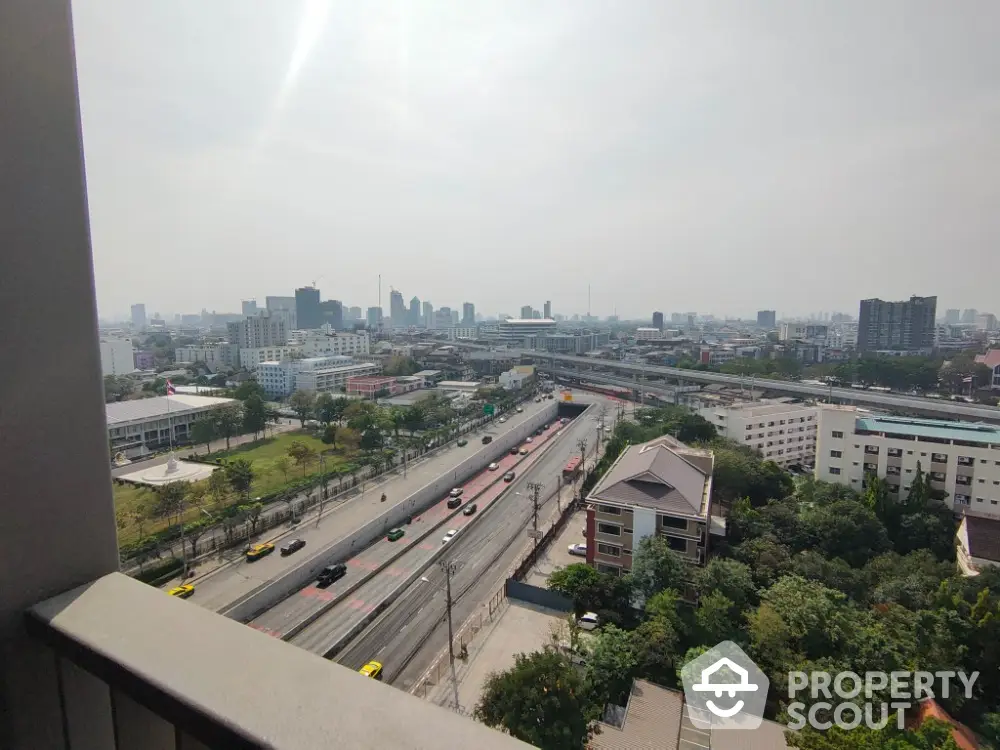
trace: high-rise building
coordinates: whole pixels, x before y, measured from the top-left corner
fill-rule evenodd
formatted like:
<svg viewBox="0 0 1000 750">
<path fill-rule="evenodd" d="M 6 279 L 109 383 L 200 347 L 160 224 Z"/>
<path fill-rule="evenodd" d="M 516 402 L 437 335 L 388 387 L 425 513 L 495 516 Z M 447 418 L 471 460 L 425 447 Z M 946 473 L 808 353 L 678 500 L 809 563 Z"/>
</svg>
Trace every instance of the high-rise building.
<svg viewBox="0 0 1000 750">
<path fill-rule="evenodd" d="M 424 301 L 422 304 L 422 323 L 425 328 L 434 328 L 434 312 L 432 304 L 428 301 Z"/>
<path fill-rule="evenodd" d="M 977 315 L 976 324 L 976 329 L 982 331 L 993 332 L 997 330 L 997 317 L 992 313 L 981 313 Z"/>
<path fill-rule="evenodd" d="M 305 330 L 319 328 L 323 322 L 320 306 L 320 291 L 312 286 L 295 289 L 295 300 L 296 322 L 297 328 Z"/>
<path fill-rule="evenodd" d="M 859 351 L 895 350 L 900 351 L 929 351 L 933 349 L 935 339 L 936 297 L 922 297 L 912 296 L 909 301 L 888 302 L 877 298 L 862 300 L 860 305 L 857 347 Z"/>
<path fill-rule="evenodd" d="M 546 319 L 552 319 L 552 310 L 551 301 L 547 300 L 544 304 L 543 309 L 544 307 L 544 312 L 543 317 Z"/>
<path fill-rule="evenodd" d="M 462 326 L 474 326 L 476 321 L 475 316 L 475 307 L 473 303 L 467 302 L 463 303 L 462 322 Z"/>
<path fill-rule="evenodd" d="M 131 305 L 131 319 L 132 325 L 135 330 L 140 330 L 145 328 L 147 323 L 145 305 L 140 303 Z"/>
<path fill-rule="evenodd" d="M 367 310 L 367 324 L 369 328 L 376 328 L 381 326 L 383 315 L 381 307 L 369 307 Z"/>
<path fill-rule="evenodd" d="M 652 318 L 652 327 L 657 329 L 662 332 L 664 325 L 664 314 L 658 311 L 653 313 Z"/>
<path fill-rule="evenodd" d="M 414 296 L 410 301 L 409 305 L 408 324 L 412 326 L 418 326 L 420 322 L 421 308 L 421 303 L 418 297 Z"/>
<path fill-rule="evenodd" d="M 289 332 L 286 326 L 286 319 L 280 315 L 273 315 L 268 311 L 264 310 L 259 312 L 257 316 L 249 316 L 238 322 L 227 323 L 229 342 L 243 349 L 255 349 L 280 346 L 286 344 Z"/>
<path fill-rule="evenodd" d="M 320 303 L 321 324 L 328 324 L 335 330 L 342 330 L 344 326 L 343 304 L 337 300 L 328 300 Z"/>
<path fill-rule="evenodd" d="M 978 311 L 973 308 L 969 309 L 964 309 L 961 316 L 961 324 L 966 325 L 974 325 L 978 316 Z"/>
<path fill-rule="evenodd" d="M 521 307 L 520 315 L 521 319 L 533 319 L 533 310 L 530 305 L 526 305 Z"/>
<path fill-rule="evenodd" d="M 460 321 L 460 315 L 458 309 L 454 310 L 451 310 L 451 322 L 453 326 L 457 326 Z"/>
<path fill-rule="evenodd" d="M 955 325 L 959 324 L 960 320 L 960 309 L 948 309 L 945 313 L 945 317 L 944 322 L 949 325 Z"/>
<path fill-rule="evenodd" d="M 363 312 L 361 306 L 350 306 L 348 310 L 348 317 L 353 321 L 358 321 L 362 320 Z"/>
<path fill-rule="evenodd" d="M 407 310 L 401 293 L 396 290 L 392 290 L 390 294 L 390 318 L 392 327 L 405 327 L 407 318 Z"/>
<path fill-rule="evenodd" d="M 258 308 L 256 300 L 241 300 L 241 310 L 243 316 L 252 316 L 257 314 Z"/>
<path fill-rule="evenodd" d="M 266 296 L 265 301 L 266 309 L 276 316 L 284 317 L 286 323 L 286 327 L 289 331 L 297 329 L 296 300 L 295 296 Z"/>
<path fill-rule="evenodd" d="M 450 308 L 445 306 L 438 309 L 435 313 L 434 328 L 437 329 L 444 329 L 452 326 L 452 312 Z"/>
<path fill-rule="evenodd" d="M 775 328 L 776 322 L 776 311 L 772 310 L 762 310 L 757 312 L 757 326 L 761 328 L 771 329 Z"/>
</svg>

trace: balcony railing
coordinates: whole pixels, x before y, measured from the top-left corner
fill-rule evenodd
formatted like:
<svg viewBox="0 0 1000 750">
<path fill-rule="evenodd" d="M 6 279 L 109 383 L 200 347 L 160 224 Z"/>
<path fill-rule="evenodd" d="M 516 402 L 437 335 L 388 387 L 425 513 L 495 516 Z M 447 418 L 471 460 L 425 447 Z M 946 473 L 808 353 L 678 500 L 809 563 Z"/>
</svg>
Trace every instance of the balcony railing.
<svg viewBox="0 0 1000 750">
<path fill-rule="evenodd" d="M 59 656 L 62 719 L 68 747 L 115 747 L 119 750 L 144 750 L 148 748 L 236 750 L 263 748 L 437 748 L 474 747 L 484 750 L 530 747 L 522 742 L 404 692 L 366 678 L 348 669 L 185 601 L 178 600 L 122 574 L 114 573 L 34 606 L 26 618 L 29 632 Z"/>
</svg>

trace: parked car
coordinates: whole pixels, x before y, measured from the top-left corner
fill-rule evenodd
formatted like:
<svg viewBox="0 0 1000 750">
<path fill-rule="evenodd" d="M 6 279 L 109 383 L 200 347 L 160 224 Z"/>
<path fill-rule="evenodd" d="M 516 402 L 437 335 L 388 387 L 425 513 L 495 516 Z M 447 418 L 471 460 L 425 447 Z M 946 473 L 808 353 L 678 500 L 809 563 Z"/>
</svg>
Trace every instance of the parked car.
<svg viewBox="0 0 1000 750">
<path fill-rule="evenodd" d="M 187 598 L 193 595 L 195 588 L 193 585 L 185 584 L 170 589 L 167 593 L 170 596 L 178 598 Z"/>
<path fill-rule="evenodd" d="M 528 437 L 527 437 L 525 441 L 526 443 L 530 443 L 533 442 L 533 438 L 530 436 Z"/>
<path fill-rule="evenodd" d="M 382 680 L 383 666 L 380 662 L 372 660 L 365 665 L 359 670 L 360 674 L 371 679 Z"/>
<path fill-rule="evenodd" d="M 346 575 L 347 569 L 345 563 L 336 563 L 338 564 L 329 565 L 323 568 L 319 574 L 317 580 L 317 584 L 322 587 L 327 586 Z"/>
<path fill-rule="evenodd" d="M 491 443 L 493 439 L 493 437 L 489 435 L 485 435 L 482 439 L 482 444 L 485 445 Z"/>
<path fill-rule="evenodd" d="M 535 435 L 537 436 L 541 436 L 543 434 L 544 430 L 543 428 L 539 428 L 535 431 Z"/>
<path fill-rule="evenodd" d="M 452 529 L 447 532 L 442 539 L 442 544 L 449 542 L 458 533 L 457 529 Z"/>
<path fill-rule="evenodd" d="M 519 406 L 516 408 L 516 412 L 519 413 L 523 413 L 523 408 Z"/>
<path fill-rule="evenodd" d="M 506 417 L 500 417 L 499 420 L 500 423 L 504 423 L 507 421 Z"/>
<path fill-rule="evenodd" d="M 477 511 L 477 507 L 476 503 L 470 503 L 463 511 L 463 515 L 467 516 L 471 516 Z"/>
<path fill-rule="evenodd" d="M 462 500 L 458 497 L 449 497 L 447 504 L 447 509 L 454 509 L 460 507 Z"/>
<path fill-rule="evenodd" d="M 457 487 L 452 489 L 449 493 L 451 497 L 456 498 L 461 496 L 464 492 L 464 488 Z"/>
<path fill-rule="evenodd" d="M 405 530 L 398 528 L 394 528 L 389 531 L 386 537 L 388 542 L 394 542 L 402 538 L 405 534 Z"/>
<path fill-rule="evenodd" d="M 535 403 L 540 403 L 542 399 L 540 398 L 542 397 L 536 397 L 534 400 Z"/>
<path fill-rule="evenodd" d="M 548 423 L 544 425 L 543 429 L 545 430 L 549 430 L 551 426 L 552 425 Z"/>
<path fill-rule="evenodd" d="M 519 450 L 519 455 L 527 455 L 529 451 L 528 451 L 527 447 L 521 447 Z"/>
<path fill-rule="evenodd" d="M 503 478 L 504 482 L 512 482 L 515 478 L 515 471 L 508 471 Z"/>
<path fill-rule="evenodd" d="M 499 469 L 499 464 L 495 462 L 489 464 L 488 469 L 490 471 L 495 471 Z"/>
<path fill-rule="evenodd" d="M 301 539 L 292 539 L 281 546 L 280 551 L 281 555 L 284 556 L 290 555 L 296 552 L 306 546 L 306 542 Z"/>
<path fill-rule="evenodd" d="M 457 446 L 459 447 L 463 447 L 467 445 L 468 443 L 467 439 L 464 439 L 464 438 L 457 441 Z"/>
<path fill-rule="evenodd" d="M 509 450 L 510 455 L 518 455 L 519 449 L 516 445 Z"/>
<path fill-rule="evenodd" d="M 245 557 L 248 562 L 252 562 L 268 555 L 275 550 L 275 545 L 272 543 L 261 543 L 253 546 L 245 552 Z"/>
<path fill-rule="evenodd" d="M 587 548 L 586 544 L 580 543 L 569 545 L 568 549 L 569 555 L 581 556 L 585 557 L 587 553 Z"/>
<path fill-rule="evenodd" d="M 592 612 L 588 612 L 578 618 L 577 621 L 578 626 L 583 630 L 593 630 L 597 628 L 599 624 L 598 614 Z"/>
</svg>

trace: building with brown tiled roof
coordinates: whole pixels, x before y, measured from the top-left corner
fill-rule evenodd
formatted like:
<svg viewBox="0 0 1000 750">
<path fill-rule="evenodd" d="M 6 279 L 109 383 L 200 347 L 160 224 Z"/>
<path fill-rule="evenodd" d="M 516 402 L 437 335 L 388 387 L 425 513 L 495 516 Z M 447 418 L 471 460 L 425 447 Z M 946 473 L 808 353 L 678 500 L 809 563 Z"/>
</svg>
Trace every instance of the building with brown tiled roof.
<svg viewBox="0 0 1000 750">
<path fill-rule="evenodd" d="M 990 387 L 996 390 L 1000 390 L 1000 349 L 990 349 L 984 354 L 977 355 L 975 359 L 977 364 L 983 364 L 990 368 L 992 372 Z"/>
<path fill-rule="evenodd" d="M 694 564 L 704 564 L 707 552 L 708 529 L 710 521 L 712 476 L 714 455 L 711 451 L 689 447 L 667 435 L 642 444 L 627 447 L 587 496 L 587 562 L 601 571 L 618 574 L 631 570 L 633 550 L 645 536 L 664 535 L 674 550 Z"/>
<path fill-rule="evenodd" d="M 1000 565 L 1000 519 L 982 517 L 965 514 L 956 535 L 957 543 L 957 561 L 964 574 L 970 576 L 977 575 L 984 567 Z"/>
</svg>

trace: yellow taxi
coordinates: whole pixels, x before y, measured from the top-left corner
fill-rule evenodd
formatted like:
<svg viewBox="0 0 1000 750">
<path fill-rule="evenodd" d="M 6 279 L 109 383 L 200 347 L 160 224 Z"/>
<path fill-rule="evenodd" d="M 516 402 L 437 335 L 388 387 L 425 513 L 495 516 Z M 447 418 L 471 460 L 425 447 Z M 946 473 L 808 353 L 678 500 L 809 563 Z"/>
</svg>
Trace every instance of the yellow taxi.
<svg viewBox="0 0 1000 750">
<path fill-rule="evenodd" d="M 169 596 L 180 598 L 187 598 L 193 595 L 195 589 L 194 585 L 184 584 L 171 589 L 167 592 Z"/>
<path fill-rule="evenodd" d="M 245 552 L 246 561 L 253 561 L 261 558 L 269 554 L 274 551 L 275 547 L 274 543 L 263 543 L 255 545 Z"/>
<path fill-rule="evenodd" d="M 377 661 L 370 661 L 359 670 L 360 674 L 372 679 L 381 680 L 382 678 L 382 672 L 383 668 L 381 663 Z"/>
</svg>

